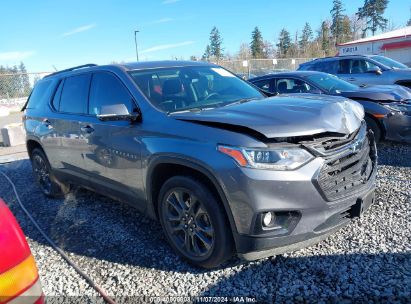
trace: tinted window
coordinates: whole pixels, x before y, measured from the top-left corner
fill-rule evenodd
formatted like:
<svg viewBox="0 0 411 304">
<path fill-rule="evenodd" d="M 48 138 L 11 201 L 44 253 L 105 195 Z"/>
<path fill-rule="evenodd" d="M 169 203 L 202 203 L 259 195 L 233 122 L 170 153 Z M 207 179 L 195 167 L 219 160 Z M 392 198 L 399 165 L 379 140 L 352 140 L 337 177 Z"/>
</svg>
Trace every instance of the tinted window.
<svg viewBox="0 0 411 304">
<path fill-rule="evenodd" d="M 62 89 L 64 81 L 61 81 L 59 84 L 55 94 L 53 98 L 52 104 L 54 108 L 54 109 L 58 110 L 60 107 L 60 102 Z"/>
<path fill-rule="evenodd" d="M 89 112 L 91 114 L 100 114 L 101 107 L 104 106 L 119 104 L 125 104 L 130 113 L 132 110 L 132 99 L 130 95 L 125 87 L 115 75 L 109 73 L 102 72 L 93 74 L 90 93 Z"/>
<path fill-rule="evenodd" d="M 327 61 L 323 62 L 323 64 L 321 70 L 323 72 L 331 74 L 336 74 L 338 72 L 338 68 L 339 64 L 337 60 L 329 60 L 331 61 Z"/>
<path fill-rule="evenodd" d="M 48 98 L 50 98 L 52 81 L 50 80 L 44 80 L 36 84 L 31 94 L 26 107 L 24 108 L 34 108 L 38 106 L 43 101 Z"/>
<path fill-rule="evenodd" d="M 88 94 L 90 78 L 90 74 L 76 75 L 78 76 L 67 77 L 64 81 L 61 97 L 59 110 L 62 112 L 75 113 L 81 113 L 79 114 L 87 113 L 87 108 Z"/>
<path fill-rule="evenodd" d="M 376 65 L 369 61 L 364 59 L 343 59 L 345 60 L 340 60 L 340 64 L 339 71 L 340 74 L 356 74 L 367 73 L 378 67 Z"/>
<path fill-rule="evenodd" d="M 299 79 L 285 78 L 278 78 L 277 81 L 276 85 L 277 89 L 277 92 L 281 94 L 296 93 L 309 93 L 314 90 L 316 89 L 307 83 L 306 82 Z"/>
<path fill-rule="evenodd" d="M 308 63 L 304 63 L 299 66 L 298 70 L 304 71 L 307 70 L 313 70 L 314 63 L 312 62 Z"/>
<path fill-rule="evenodd" d="M 264 79 L 266 80 L 262 80 L 254 82 L 253 83 L 253 84 L 265 91 L 271 92 L 270 88 L 270 84 L 271 80 L 269 79 Z"/>
</svg>

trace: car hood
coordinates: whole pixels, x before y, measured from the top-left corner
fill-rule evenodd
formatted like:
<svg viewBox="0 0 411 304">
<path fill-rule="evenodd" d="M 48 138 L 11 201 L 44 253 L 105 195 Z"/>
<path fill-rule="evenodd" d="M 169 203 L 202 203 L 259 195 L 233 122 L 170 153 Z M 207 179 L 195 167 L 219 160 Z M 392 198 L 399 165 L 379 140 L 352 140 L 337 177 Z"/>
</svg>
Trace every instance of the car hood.
<svg viewBox="0 0 411 304">
<path fill-rule="evenodd" d="M 373 86 L 360 87 L 356 90 L 350 91 L 345 91 L 341 92 L 342 96 L 353 99 L 362 99 L 378 101 L 391 102 L 396 102 L 408 100 L 411 100 L 411 90 L 408 89 L 399 85 L 371 85 Z"/>
<path fill-rule="evenodd" d="M 350 134 L 360 126 L 362 118 L 352 105 L 353 101 L 341 97 L 323 96 L 307 94 L 303 96 L 299 95 L 285 95 L 246 102 L 241 104 L 232 104 L 224 107 L 205 110 L 198 112 L 189 112 L 171 113 L 170 116 L 176 119 L 199 123 L 216 127 L 223 127 L 230 126 L 233 131 L 232 125 L 245 129 L 257 132 L 267 138 L 289 137 L 311 135 L 327 132 L 335 132 L 345 134 Z"/>
</svg>

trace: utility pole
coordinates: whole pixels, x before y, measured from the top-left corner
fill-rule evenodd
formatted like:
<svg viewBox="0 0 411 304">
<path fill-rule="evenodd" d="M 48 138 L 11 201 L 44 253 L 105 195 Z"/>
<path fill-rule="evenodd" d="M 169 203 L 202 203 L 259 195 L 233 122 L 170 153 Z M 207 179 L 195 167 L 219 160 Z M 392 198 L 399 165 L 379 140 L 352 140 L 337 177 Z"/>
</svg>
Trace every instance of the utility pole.
<svg viewBox="0 0 411 304">
<path fill-rule="evenodd" d="M 136 55 L 136 59 L 138 63 L 139 60 L 138 52 L 137 39 L 137 33 L 141 31 L 137 30 L 135 30 L 134 33 L 135 43 Z"/>
</svg>

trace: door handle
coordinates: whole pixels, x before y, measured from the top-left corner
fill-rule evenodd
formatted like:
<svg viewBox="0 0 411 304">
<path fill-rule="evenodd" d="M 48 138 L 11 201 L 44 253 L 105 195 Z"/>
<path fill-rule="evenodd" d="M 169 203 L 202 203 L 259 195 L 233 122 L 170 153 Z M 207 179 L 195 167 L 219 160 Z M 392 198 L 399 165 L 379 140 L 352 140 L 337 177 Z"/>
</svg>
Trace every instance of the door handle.
<svg viewBox="0 0 411 304">
<path fill-rule="evenodd" d="M 89 125 L 85 125 L 87 126 L 83 126 L 80 128 L 82 132 L 87 133 L 91 133 L 95 130 Z"/>
<path fill-rule="evenodd" d="M 356 78 L 350 77 L 352 78 L 348 78 L 348 81 L 356 81 Z"/>
</svg>

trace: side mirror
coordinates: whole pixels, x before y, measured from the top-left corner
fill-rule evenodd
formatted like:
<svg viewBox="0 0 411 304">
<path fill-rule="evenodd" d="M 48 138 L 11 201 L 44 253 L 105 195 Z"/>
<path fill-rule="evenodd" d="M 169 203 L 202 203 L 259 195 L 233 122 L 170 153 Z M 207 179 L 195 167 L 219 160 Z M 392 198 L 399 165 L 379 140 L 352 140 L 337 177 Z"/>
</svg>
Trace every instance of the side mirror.
<svg viewBox="0 0 411 304">
<path fill-rule="evenodd" d="M 367 71 L 369 73 L 375 73 L 376 75 L 380 75 L 382 74 L 382 70 L 378 67 L 375 67 Z"/>
<path fill-rule="evenodd" d="M 118 121 L 125 120 L 129 121 L 134 122 L 139 120 L 141 116 L 139 112 L 131 113 L 128 110 L 125 104 L 115 104 L 113 105 L 105 105 L 100 108 L 100 114 L 97 115 L 97 118 L 102 121 Z"/>
</svg>

